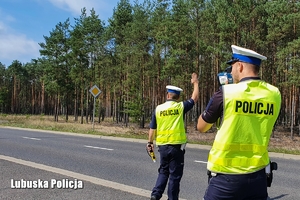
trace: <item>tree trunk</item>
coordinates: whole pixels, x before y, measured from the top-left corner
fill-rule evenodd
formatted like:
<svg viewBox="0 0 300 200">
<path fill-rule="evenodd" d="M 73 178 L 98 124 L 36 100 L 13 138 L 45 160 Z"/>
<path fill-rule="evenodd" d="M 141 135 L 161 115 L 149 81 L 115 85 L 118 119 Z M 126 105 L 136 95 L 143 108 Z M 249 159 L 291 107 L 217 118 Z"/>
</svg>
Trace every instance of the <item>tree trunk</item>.
<svg viewBox="0 0 300 200">
<path fill-rule="evenodd" d="M 66 111 L 65 110 L 66 119 L 65 117 L 66 121 L 67 122 L 68 122 L 69 108 L 69 92 L 67 92 L 66 101 L 65 99 L 66 103 L 66 107 L 65 105 Z"/>
<path fill-rule="evenodd" d="M 78 93 L 78 89 L 79 88 L 75 87 L 75 93 L 74 108 L 74 121 L 77 122 L 78 120 L 78 97 L 79 99 Z"/>
<path fill-rule="evenodd" d="M 89 111 L 89 98 L 88 100 L 89 96 L 88 98 L 88 91 L 89 93 L 88 88 L 86 88 L 87 91 L 86 96 L 87 94 L 86 99 L 86 123 L 88 123 Z"/>
<path fill-rule="evenodd" d="M 41 101 L 41 113 L 45 114 L 45 84 L 43 80 L 42 82 L 42 86 Z"/>
<path fill-rule="evenodd" d="M 80 123 L 83 124 L 84 110 L 84 87 L 82 87 L 81 92 L 80 106 L 81 112 L 81 118 Z"/>
<path fill-rule="evenodd" d="M 31 87 L 31 94 L 32 98 L 31 107 L 31 113 L 32 115 L 35 114 L 35 94 L 34 83 L 32 80 Z"/>
</svg>

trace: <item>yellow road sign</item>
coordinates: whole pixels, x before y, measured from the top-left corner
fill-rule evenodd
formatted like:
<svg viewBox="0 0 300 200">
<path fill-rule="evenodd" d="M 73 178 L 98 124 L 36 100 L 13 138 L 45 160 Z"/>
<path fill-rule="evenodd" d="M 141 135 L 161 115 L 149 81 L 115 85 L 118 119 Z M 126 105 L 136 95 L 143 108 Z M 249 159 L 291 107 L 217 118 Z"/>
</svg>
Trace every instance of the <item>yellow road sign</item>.
<svg viewBox="0 0 300 200">
<path fill-rule="evenodd" d="M 95 98 L 102 92 L 97 86 L 98 85 L 94 85 L 89 91 Z"/>
</svg>

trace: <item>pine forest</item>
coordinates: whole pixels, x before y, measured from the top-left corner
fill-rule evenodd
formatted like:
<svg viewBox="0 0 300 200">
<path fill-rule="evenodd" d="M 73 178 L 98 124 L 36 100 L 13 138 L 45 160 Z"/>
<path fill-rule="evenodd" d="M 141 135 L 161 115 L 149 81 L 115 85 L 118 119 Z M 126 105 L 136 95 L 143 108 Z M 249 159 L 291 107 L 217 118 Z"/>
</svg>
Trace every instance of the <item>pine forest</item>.
<svg viewBox="0 0 300 200">
<path fill-rule="evenodd" d="M 111 117 L 115 123 L 136 123 L 143 128 L 149 123 L 155 107 L 166 100 L 166 85 L 174 85 L 183 88 L 182 100 L 190 98 L 193 90 L 190 80 L 193 72 L 199 73 L 199 101 L 193 109 L 185 118 L 187 123 L 194 124 L 214 93 L 220 87 L 216 75 L 227 67 L 226 62 L 231 59 L 231 45 L 233 44 L 254 50 L 267 57 L 262 63 L 259 76 L 265 81 L 279 88 L 282 95 L 281 112 L 276 124 L 300 134 L 300 19 L 300 0 L 294 0 L 145 0 L 141 3 L 131 3 L 127 0 L 120 0 L 113 11 L 113 15 L 106 22 L 98 17 L 94 9 L 88 11 L 82 8 L 80 17 L 70 20 L 69 18 L 53 27 L 40 43 L 40 57 L 34 58 L 28 63 L 22 63 L 16 59 L 7 67 L 0 62 L 0 113 L 14 114 L 51 115 L 55 121 L 62 115 L 66 121 L 73 120 L 83 123 L 91 120 L 95 97 L 89 92 L 92 86 L 97 85 L 102 92 L 95 100 L 95 121 L 100 121 L 107 117 Z"/>
</svg>

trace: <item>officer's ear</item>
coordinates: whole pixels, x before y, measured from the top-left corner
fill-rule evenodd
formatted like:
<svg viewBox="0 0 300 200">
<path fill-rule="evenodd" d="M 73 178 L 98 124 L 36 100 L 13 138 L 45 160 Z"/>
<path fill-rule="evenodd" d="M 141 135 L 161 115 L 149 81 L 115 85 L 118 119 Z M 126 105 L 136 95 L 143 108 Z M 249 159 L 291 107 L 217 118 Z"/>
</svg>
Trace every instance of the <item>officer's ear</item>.
<svg viewBox="0 0 300 200">
<path fill-rule="evenodd" d="M 172 99 L 172 97 L 171 93 L 167 92 L 167 99 Z"/>
<path fill-rule="evenodd" d="M 238 64 L 237 68 L 240 73 L 244 70 L 244 64 L 241 62 L 236 63 Z"/>
</svg>

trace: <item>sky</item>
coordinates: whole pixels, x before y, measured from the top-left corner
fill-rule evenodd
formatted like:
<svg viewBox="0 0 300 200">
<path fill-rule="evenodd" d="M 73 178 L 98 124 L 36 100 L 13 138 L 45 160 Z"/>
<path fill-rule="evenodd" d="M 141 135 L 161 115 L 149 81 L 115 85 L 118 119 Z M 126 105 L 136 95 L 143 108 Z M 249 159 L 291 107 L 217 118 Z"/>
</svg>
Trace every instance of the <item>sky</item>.
<svg viewBox="0 0 300 200">
<path fill-rule="evenodd" d="M 17 60 L 23 63 L 31 62 L 31 59 L 35 59 L 41 57 L 39 51 L 41 49 L 38 43 L 45 42 L 43 35 L 44 36 L 49 36 L 51 32 L 59 22 L 64 22 L 69 18 L 71 22 L 71 26 L 75 18 L 79 18 L 81 14 L 81 10 L 84 6 L 87 10 L 88 15 L 93 7 L 100 20 L 104 21 L 106 26 L 109 18 L 111 18 L 113 14 L 113 9 L 117 7 L 119 0 L 0 0 L 0 62 L 7 67 L 15 60 Z M 129 1 L 133 5 L 134 0 Z M 138 2 L 143 2 L 139 0 Z"/>
</svg>

